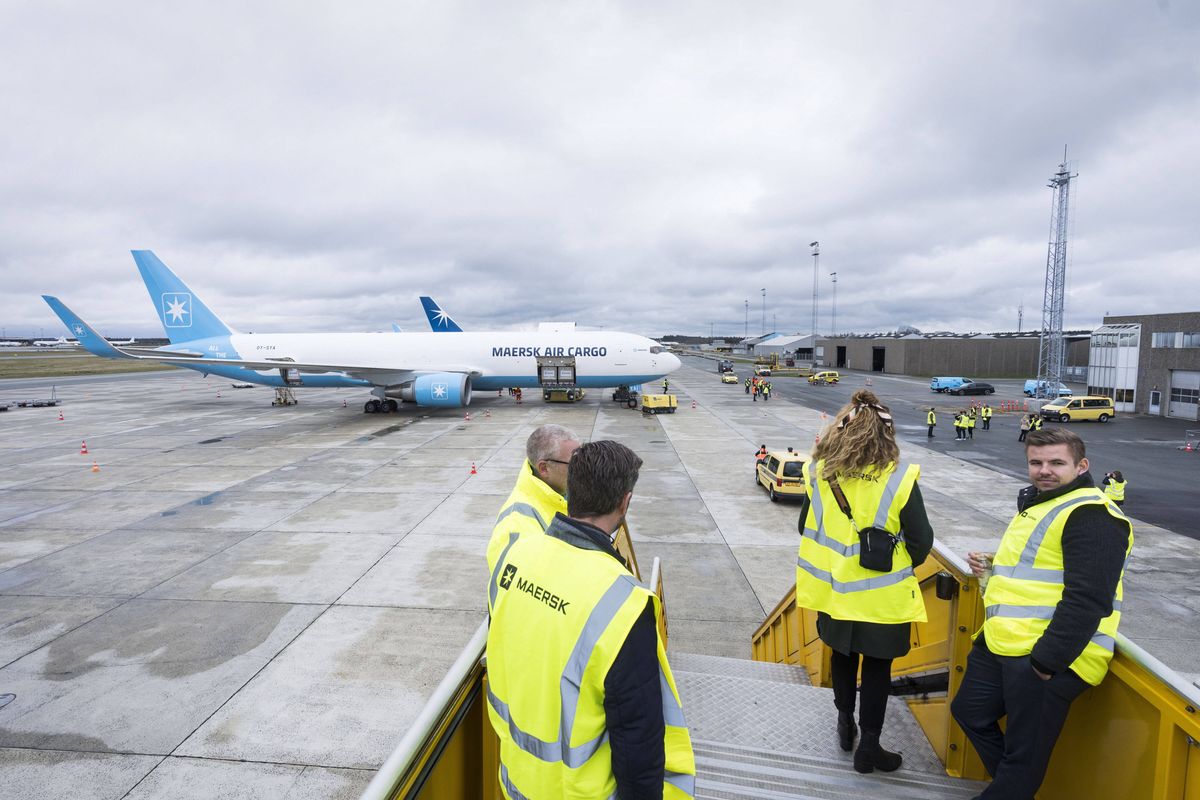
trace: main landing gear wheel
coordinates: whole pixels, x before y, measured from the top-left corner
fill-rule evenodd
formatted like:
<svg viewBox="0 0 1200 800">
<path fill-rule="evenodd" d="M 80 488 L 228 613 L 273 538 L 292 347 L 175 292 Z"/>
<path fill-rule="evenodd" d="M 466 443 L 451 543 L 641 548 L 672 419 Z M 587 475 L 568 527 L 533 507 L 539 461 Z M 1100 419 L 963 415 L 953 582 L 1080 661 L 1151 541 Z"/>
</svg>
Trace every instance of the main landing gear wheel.
<svg viewBox="0 0 1200 800">
<path fill-rule="evenodd" d="M 394 399 L 388 399 L 383 404 L 383 410 L 387 413 L 396 413 L 399 409 L 399 403 Z"/>
<path fill-rule="evenodd" d="M 375 399 L 367 401 L 364 405 L 364 413 L 377 413 L 380 411 L 381 405 L 380 401 Z"/>
</svg>

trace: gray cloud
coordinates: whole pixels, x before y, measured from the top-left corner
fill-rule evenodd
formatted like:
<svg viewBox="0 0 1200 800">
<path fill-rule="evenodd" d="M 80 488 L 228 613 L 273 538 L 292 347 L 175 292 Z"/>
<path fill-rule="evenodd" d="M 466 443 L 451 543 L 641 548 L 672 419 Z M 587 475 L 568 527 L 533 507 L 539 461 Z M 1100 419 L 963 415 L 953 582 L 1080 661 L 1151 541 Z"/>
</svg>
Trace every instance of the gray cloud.
<svg viewBox="0 0 1200 800">
<path fill-rule="evenodd" d="M 228 321 L 244 330 L 331 330 L 424 329 L 417 294 L 433 294 L 464 326 L 509 328 L 551 319 L 650 333 L 739 333 L 762 328 L 760 288 L 768 287 L 767 327 L 808 331 L 813 270 L 808 242 L 822 242 L 820 328 L 830 328 L 831 272 L 838 271 L 838 328 L 1013 329 L 1022 302 L 1027 330 L 1039 323 L 1049 221 L 1048 179 L 1067 144 L 1076 167 L 1067 324 L 1091 328 L 1102 314 L 1196 309 L 1197 236 L 1200 122 L 1200 22 L 1191 7 L 1078 2 L 1047 4 L 730 4 L 393 3 L 370 6 L 211 3 L 180 7 L 17 4 L 0 11 L 0 89 L 4 97 L 0 181 L 0 318 L 9 332 L 62 331 L 38 295 L 56 293 L 107 334 L 153 334 L 160 330 L 127 250 L 151 247 Z"/>
</svg>

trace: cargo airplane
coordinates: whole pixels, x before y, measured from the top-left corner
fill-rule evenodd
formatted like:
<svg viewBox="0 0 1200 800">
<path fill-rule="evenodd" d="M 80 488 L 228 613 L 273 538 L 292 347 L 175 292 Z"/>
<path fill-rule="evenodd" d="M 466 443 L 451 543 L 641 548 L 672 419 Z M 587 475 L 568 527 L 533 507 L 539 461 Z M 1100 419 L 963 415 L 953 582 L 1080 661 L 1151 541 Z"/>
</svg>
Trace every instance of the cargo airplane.
<svg viewBox="0 0 1200 800">
<path fill-rule="evenodd" d="M 157 348 L 117 347 L 105 339 L 54 296 L 42 296 L 87 351 L 106 358 L 143 360 L 173 365 L 238 381 L 277 387 L 363 387 L 376 396 L 363 406 L 366 412 L 395 411 L 403 400 L 430 407 L 461 407 L 469 405 L 473 390 L 493 391 L 510 387 L 539 387 L 539 358 L 574 359 L 576 387 L 596 388 L 652 382 L 679 368 L 680 360 L 655 341 L 642 336 L 611 331 L 465 332 L 454 335 L 409 332 L 240 334 L 228 326 L 150 250 L 135 250 L 133 256 L 171 344 Z"/>
</svg>

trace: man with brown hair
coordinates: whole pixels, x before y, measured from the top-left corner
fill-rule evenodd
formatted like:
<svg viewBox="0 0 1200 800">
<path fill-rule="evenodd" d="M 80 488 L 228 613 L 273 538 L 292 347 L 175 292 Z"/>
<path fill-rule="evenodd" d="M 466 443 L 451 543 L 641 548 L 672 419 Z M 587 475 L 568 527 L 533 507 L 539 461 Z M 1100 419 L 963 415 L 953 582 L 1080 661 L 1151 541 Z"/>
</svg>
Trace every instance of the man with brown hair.
<svg viewBox="0 0 1200 800">
<path fill-rule="evenodd" d="M 992 570 L 984 595 L 985 621 L 973 644 L 963 682 L 951 705 L 953 716 L 971 740 L 994 782 L 977 797 L 988 800 L 1032 798 L 1043 780 L 1053 748 L 1074 698 L 1103 680 L 1113 654 L 1123 592 L 1122 576 L 1133 542 L 1131 523 L 1093 482 L 1083 440 L 1064 428 L 1031 431 L 1024 441 L 1029 477 L 1032 483 L 1018 494 L 1018 514 L 1012 519 L 995 553 L 970 552 L 967 560 L 978 577 Z M 998 723 L 1007 714 L 1007 728 L 1002 732 Z"/>
</svg>

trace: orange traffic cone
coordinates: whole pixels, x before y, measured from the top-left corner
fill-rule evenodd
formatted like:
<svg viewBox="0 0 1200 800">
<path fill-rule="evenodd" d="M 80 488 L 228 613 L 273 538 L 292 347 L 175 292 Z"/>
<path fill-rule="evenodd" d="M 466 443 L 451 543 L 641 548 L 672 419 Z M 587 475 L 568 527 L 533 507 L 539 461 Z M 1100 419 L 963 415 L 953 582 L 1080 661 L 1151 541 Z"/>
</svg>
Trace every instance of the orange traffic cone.
<svg viewBox="0 0 1200 800">
<path fill-rule="evenodd" d="M 219 390 L 218 390 L 216 394 L 217 399 L 221 398 L 221 394 Z"/>
<path fill-rule="evenodd" d="M 58 417 L 58 421 L 64 421 L 64 416 L 62 411 L 60 410 Z"/>
<path fill-rule="evenodd" d="M 470 475 L 478 475 L 477 471 L 476 466 L 474 461 L 472 461 L 471 464 Z"/>
<path fill-rule="evenodd" d="M 347 403 L 345 399 L 343 399 L 342 406 L 343 408 L 347 407 Z"/>
<path fill-rule="evenodd" d="M 1191 440 L 1188 440 L 1184 449 L 1185 449 L 1186 452 L 1193 452 L 1193 444 Z"/>
<path fill-rule="evenodd" d="M 82 440 L 80 454 L 85 455 L 89 454 L 89 452 L 85 440 Z"/>
<path fill-rule="evenodd" d="M 101 471 L 96 461 L 94 459 L 93 464 L 91 470 L 93 473 L 97 473 Z"/>
<path fill-rule="evenodd" d="M 696 409 L 697 407 L 697 402 L 694 400 L 693 399 L 691 406 L 692 409 Z"/>
<path fill-rule="evenodd" d="M 491 413 L 490 408 L 489 409 L 485 409 L 485 415 L 486 419 L 491 417 Z"/>
<path fill-rule="evenodd" d="M 469 411 L 467 411 L 464 417 L 464 421 L 470 421 L 470 416 Z"/>
</svg>

